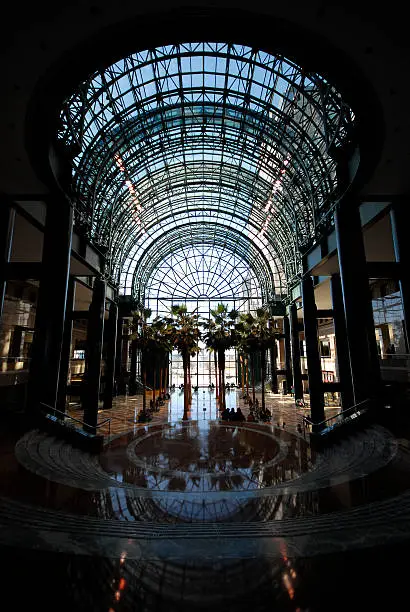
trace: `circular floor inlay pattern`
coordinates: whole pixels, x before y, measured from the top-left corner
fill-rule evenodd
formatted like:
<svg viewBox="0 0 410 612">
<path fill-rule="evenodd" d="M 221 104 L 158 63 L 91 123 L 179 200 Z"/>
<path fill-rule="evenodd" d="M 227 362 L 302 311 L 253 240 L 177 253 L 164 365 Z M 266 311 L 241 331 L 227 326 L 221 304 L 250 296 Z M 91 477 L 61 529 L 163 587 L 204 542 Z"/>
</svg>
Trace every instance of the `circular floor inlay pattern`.
<svg viewBox="0 0 410 612">
<path fill-rule="evenodd" d="M 235 426 L 210 422 L 209 427 L 198 427 L 195 422 L 188 424 L 175 424 L 147 434 L 142 438 L 129 444 L 126 452 L 127 458 L 139 471 L 140 475 L 144 474 L 148 478 L 147 487 L 165 490 L 172 479 L 180 479 L 179 490 L 213 490 L 223 488 L 222 479 L 228 488 L 237 490 L 263 487 L 265 483 L 263 472 L 284 460 L 288 452 L 288 446 L 285 441 L 275 437 L 271 431 L 265 431 L 247 426 Z M 102 464 L 110 470 L 110 461 L 104 456 Z M 161 478 L 162 485 L 158 486 Z"/>
<path fill-rule="evenodd" d="M 217 498 L 248 497 L 291 494 L 313 491 L 356 479 L 380 469 L 395 456 L 397 445 L 394 438 L 382 427 L 375 426 L 315 455 L 302 437 L 269 426 L 233 427 L 209 421 L 209 430 L 199 433 L 191 422 L 191 434 L 182 426 L 175 430 L 166 425 L 158 425 L 138 430 L 136 436 L 125 435 L 109 443 L 100 457 L 88 454 L 38 431 L 29 432 L 16 443 L 15 451 L 18 461 L 27 469 L 51 481 L 90 491 L 104 490 L 113 488 L 126 490 L 126 494 L 132 497 L 162 498 L 167 494 L 179 500 L 191 500 L 195 497 L 213 496 L 212 501 Z M 220 436 L 225 445 L 224 452 L 213 448 Z M 236 462 L 235 449 L 244 454 L 243 465 L 239 453 Z M 182 444 L 180 438 L 186 437 Z"/>
<path fill-rule="evenodd" d="M 293 556 L 308 556 L 336 550 L 366 546 L 378 541 L 410 536 L 410 491 L 393 486 L 375 501 L 368 503 L 367 497 L 354 501 L 352 496 L 368 486 L 375 472 L 375 481 L 410 473 L 410 452 L 383 427 L 373 426 L 315 456 L 304 438 L 271 426 L 229 426 L 221 424 L 219 432 L 211 433 L 225 440 L 225 451 L 218 459 L 218 470 L 223 470 L 223 460 L 232 461 L 232 437 L 240 436 L 241 444 L 250 447 L 247 467 L 230 465 L 226 475 L 226 483 L 242 469 L 250 469 L 263 474 L 264 460 L 267 472 L 280 466 L 278 482 L 257 488 L 215 488 L 211 490 L 186 489 L 192 476 L 207 478 L 223 475 L 211 471 L 212 440 L 194 456 L 207 463 L 192 462 L 192 450 L 188 450 L 190 438 L 194 446 L 208 437 L 210 429 L 198 436 L 192 423 L 192 437 L 182 426 L 173 430 L 165 425 L 148 426 L 137 433 L 112 440 L 100 458 L 90 455 L 37 431 L 30 432 L 18 441 L 14 451 L 21 465 L 42 477 L 38 483 L 49 480 L 81 489 L 99 509 L 95 516 L 65 514 L 58 508 L 38 507 L 39 497 L 32 506 L 2 497 L 0 507 L 0 525 L 7 521 L 7 529 L 0 529 L 0 540 L 6 542 L 10 533 L 21 533 L 21 546 L 33 546 L 48 549 L 73 550 L 77 553 L 116 556 L 120 546 L 132 558 L 168 555 L 178 558 L 238 557 L 256 556 L 262 550 L 269 556 L 280 556 L 283 540 Z M 337 496 L 344 496 L 336 509 L 327 505 L 328 500 L 340 483 L 349 483 L 338 490 Z M 175 474 L 167 474 L 174 452 L 178 459 Z M 160 458 L 157 463 L 155 448 L 162 435 L 168 443 L 158 448 Z M 153 471 L 153 476 L 141 481 L 141 470 Z M 178 489 L 172 480 L 177 472 L 182 474 Z M 57 485 L 50 490 L 55 500 L 59 499 Z M 128 454 L 144 464 L 139 466 L 129 460 Z M 188 448 L 180 447 L 179 436 L 183 436 Z M 175 439 L 177 446 L 167 444 Z M 162 488 L 168 476 L 172 479 Z"/>
</svg>

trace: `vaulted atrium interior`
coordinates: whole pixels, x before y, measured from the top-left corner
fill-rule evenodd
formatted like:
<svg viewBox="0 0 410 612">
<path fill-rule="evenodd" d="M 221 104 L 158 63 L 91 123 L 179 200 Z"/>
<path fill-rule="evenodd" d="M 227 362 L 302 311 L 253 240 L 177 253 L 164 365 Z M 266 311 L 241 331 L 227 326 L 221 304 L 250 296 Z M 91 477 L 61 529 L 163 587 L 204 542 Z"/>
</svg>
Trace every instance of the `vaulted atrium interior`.
<svg viewBox="0 0 410 612">
<path fill-rule="evenodd" d="M 75 223 L 93 243 L 106 249 L 109 255 L 109 274 L 119 285 L 119 292 L 145 302 L 147 281 L 165 258 L 184 251 L 194 270 L 200 261 L 188 250 L 207 247 L 203 257 L 213 256 L 215 263 L 228 252 L 247 264 L 254 297 L 266 306 L 271 300 L 284 298 L 301 273 L 301 256 L 332 224 L 331 212 L 339 194 L 335 160 L 339 151 L 348 146 L 354 134 L 354 114 L 337 90 L 320 75 L 307 72 L 286 58 L 246 46 L 220 42 L 176 44 L 135 53 L 90 76 L 64 103 L 58 137 L 73 158 L 73 191 L 76 202 Z M 201 295 L 206 296 L 209 290 L 203 277 Z M 212 289 L 214 299 L 226 296 Z"/>
<path fill-rule="evenodd" d="M 12 19 L 1 40 L 5 94 L 0 97 L 0 551 L 3 590 L 14 597 L 13 607 L 119 612 L 256 611 L 307 612 L 378 609 L 384 596 L 387 609 L 400 609 L 407 578 L 407 549 L 410 536 L 410 416 L 410 253 L 407 228 L 410 185 L 407 144 L 410 137 L 407 104 L 410 94 L 406 24 L 394 0 L 388 9 L 317 0 L 279 4 L 258 0 L 244 10 L 229 0 L 155 3 L 59 2 L 51 10 L 41 1 L 24 9 L 10 5 Z"/>
</svg>

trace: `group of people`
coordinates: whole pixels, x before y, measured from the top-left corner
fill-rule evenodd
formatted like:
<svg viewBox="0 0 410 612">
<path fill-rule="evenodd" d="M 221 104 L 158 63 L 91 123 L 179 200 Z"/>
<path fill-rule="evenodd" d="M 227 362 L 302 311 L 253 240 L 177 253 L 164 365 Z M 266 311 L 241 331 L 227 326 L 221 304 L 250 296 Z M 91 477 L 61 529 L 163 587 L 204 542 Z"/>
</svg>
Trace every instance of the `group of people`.
<svg viewBox="0 0 410 612">
<path fill-rule="evenodd" d="M 254 402 L 250 395 L 244 394 L 242 398 L 249 406 L 249 414 L 246 419 L 240 407 L 235 408 L 225 408 L 221 413 L 221 419 L 224 421 L 242 422 L 246 420 L 247 422 L 270 421 L 272 417 L 271 411 L 265 407 L 263 409 L 260 405 L 257 397 Z M 152 420 L 154 412 L 158 412 L 160 407 L 164 405 L 165 401 L 170 399 L 170 393 L 167 392 L 159 394 L 155 399 L 150 399 L 148 408 L 140 410 L 137 417 L 138 422 L 148 422 Z M 171 392 L 175 390 L 175 383 L 168 388 Z M 183 390 L 184 385 L 180 384 L 178 389 Z M 215 388 L 213 384 L 208 387 L 211 389 Z M 197 391 L 197 387 L 194 387 L 194 391 Z M 232 387 L 236 386 L 232 382 Z M 226 387 L 229 388 L 229 382 Z"/>
<path fill-rule="evenodd" d="M 261 421 L 265 422 L 270 421 L 272 417 L 272 413 L 268 408 L 260 406 L 258 398 L 255 398 L 255 401 L 253 401 L 252 397 L 245 394 L 242 399 L 244 399 L 245 403 L 248 403 L 250 411 L 246 421 L 251 422 Z"/>
<path fill-rule="evenodd" d="M 161 394 L 154 399 L 150 399 L 150 409 L 157 412 L 159 411 L 160 407 L 164 405 L 165 401 L 170 399 L 170 394 L 167 392 Z"/>
<path fill-rule="evenodd" d="M 245 417 L 242 412 L 240 408 L 241 407 L 237 407 L 236 412 L 233 407 L 230 409 L 226 408 L 222 411 L 221 416 L 222 420 L 225 421 L 245 421 Z"/>
<path fill-rule="evenodd" d="M 257 407 L 250 409 L 249 416 L 248 414 L 247 421 L 250 422 L 254 422 L 261 421 L 266 422 L 271 420 L 272 416 L 272 414 L 270 410 L 265 407 L 263 410 L 262 407 L 257 406 Z"/>
<path fill-rule="evenodd" d="M 137 422 L 148 422 L 152 420 L 152 416 L 153 412 L 157 412 L 161 409 L 159 408 L 164 405 L 165 401 L 170 399 L 170 393 L 166 392 L 159 395 L 154 399 L 150 399 L 149 404 L 149 408 L 144 409 L 142 408 L 139 412 L 137 418 Z"/>
<path fill-rule="evenodd" d="M 228 383 L 225 383 L 225 388 L 226 390 L 235 389 L 236 387 L 235 383 L 231 382 L 233 383 L 226 382 Z M 208 385 L 208 389 L 210 390 L 214 390 L 215 389 L 215 385 L 213 382 Z"/>
</svg>

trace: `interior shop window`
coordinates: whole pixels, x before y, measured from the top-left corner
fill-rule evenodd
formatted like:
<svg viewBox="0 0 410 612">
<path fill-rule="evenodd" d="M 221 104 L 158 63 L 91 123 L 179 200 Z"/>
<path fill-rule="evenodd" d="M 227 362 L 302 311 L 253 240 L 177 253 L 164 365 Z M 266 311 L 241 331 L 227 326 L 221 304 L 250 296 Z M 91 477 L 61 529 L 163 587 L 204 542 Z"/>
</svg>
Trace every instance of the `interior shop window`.
<svg viewBox="0 0 410 612">
<path fill-rule="evenodd" d="M 82 360 L 85 359 L 85 350 L 74 350 L 73 353 L 73 359 L 78 359 Z"/>
<path fill-rule="evenodd" d="M 322 371 L 322 381 L 326 383 L 330 383 L 334 382 L 334 373 L 330 371 Z"/>
<path fill-rule="evenodd" d="M 320 343 L 320 351 L 321 357 L 329 357 L 331 356 L 330 343 L 328 340 L 321 340 Z"/>
<path fill-rule="evenodd" d="M 8 280 L 6 287 L 2 320 L 0 326 L 0 371 L 16 370 L 25 369 L 29 364 L 28 360 L 30 358 L 36 310 L 37 288 L 37 281 L 26 280 L 28 281 Z"/>
<path fill-rule="evenodd" d="M 372 294 L 372 300 L 373 314 L 379 353 L 380 357 L 384 358 L 394 353 L 400 354 L 408 352 L 408 348 L 404 331 L 404 319 L 402 299 L 398 283 L 395 279 L 376 279 L 370 281 L 370 285 Z"/>
</svg>

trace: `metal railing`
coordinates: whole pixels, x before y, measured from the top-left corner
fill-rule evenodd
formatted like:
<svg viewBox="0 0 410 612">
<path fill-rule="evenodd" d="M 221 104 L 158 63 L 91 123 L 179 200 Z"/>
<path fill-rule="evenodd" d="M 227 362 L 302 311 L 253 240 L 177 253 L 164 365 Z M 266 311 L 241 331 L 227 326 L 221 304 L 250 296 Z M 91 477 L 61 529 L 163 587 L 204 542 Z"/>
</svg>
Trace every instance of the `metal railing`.
<svg viewBox="0 0 410 612">
<path fill-rule="evenodd" d="M 389 364 L 396 364 L 400 366 L 408 365 L 410 361 L 410 354 L 404 353 L 392 353 L 390 354 L 384 354 L 380 359 L 380 365 Z"/>
<path fill-rule="evenodd" d="M 309 428 L 313 426 L 320 435 L 322 435 L 336 426 L 338 426 L 344 423 L 347 417 L 356 418 L 366 411 L 363 407 L 372 401 L 368 398 L 356 404 L 343 410 L 332 416 L 320 422 L 316 423 L 309 417 L 303 416 L 303 421 L 304 427 Z"/>
<path fill-rule="evenodd" d="M 383 381 L 402 382 L 409 382 L 410 378 L 410 355 L 405 353 L 395 353 L 391 354 L 386 354 L 379 360 L 381 373 Z"/>
<path fill-rule="evenodd" d="M 53 412 L 52 416 L 56 417 L 56 412 L 64 418 L 61 419 L 63 422 L 68 419 L 83 426 L 84 431 L 87 431 L 86 428 L 95 429 L 95 430 L 100 428 L 107 423 L 109 423 L 109 427 L 108 436 L 111 432 L 111 418 L 106 419 L 96 425 L 92 425 L 78 419 L 66 413 L 44 403 L 40 401 L 40 406 L 44 407 L 49 411 Z"/>
<path fill-rule="evenodd" d="M 7 356 L 0 356 L 0 361 L 3 367 L 4 363 L 8 366 L 15 366 L 16 363 L 29 364 L 31 360 L 31 358 L 30 357 L 20 356 L 13 356 L 15 357 Z M 9 369 L 13 369 L 15 368 L 11 368 Z"/>
<path fill-rule="evenodd" d="M 138 386 L 143 389 L 147 390 L 152 391 L 153 389 L 147 385 L 143 385 L 145 384 L 141 381 L 141 379 L 137 377 L 135 383 L 136 381 L 137 386 Z"/>
</svg>

